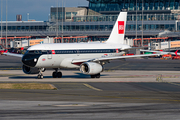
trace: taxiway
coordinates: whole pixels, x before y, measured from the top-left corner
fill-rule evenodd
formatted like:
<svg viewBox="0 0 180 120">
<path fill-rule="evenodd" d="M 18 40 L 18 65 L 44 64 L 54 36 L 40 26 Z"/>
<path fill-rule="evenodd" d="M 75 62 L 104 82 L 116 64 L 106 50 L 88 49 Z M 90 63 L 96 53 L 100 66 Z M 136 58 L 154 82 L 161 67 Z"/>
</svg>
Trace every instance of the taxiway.
<svg viewBox="0 0 180 120">
<path fill-rule="evenodd" d="M 143 59 L 130 59 L 126 61 L 112 61 L 111 63 L 106 65 L 105 70 L 101 75 L 102 75 L 100 79 L 91 79 L 90 76 L 81 74 L 78 70 L 62 70 L 63 78 L 51 78 L 52 71 L 48 70 L 44 72 L 44 79 L 37 79 L 35 75 L 25 75 L 21 70 L 21 64 L 20 59 L 12 59 L 12 57 L 6 56 L 0 56 L 0 83 L 22 83 L 26 82 L 30 83 L 34 82 L 41 83 L 48 83 L 54 85 L 58 90 L 22 90 L 0 89 L 0 119 L 58 119 L 77 120 L 92 119 L 96 120 L 103 119 L 117 119 L 140 120 L 140 119 L 147 120 L 157 120 L 162 119 L 166 120 L 173 119 L 179 119 L 180 117 L 179 110 L 180 112 L 180 77 L 179 72 L 180 68 L 179 61 L 165 61 L 154 59 L 145 60 Z"/>
</svg>

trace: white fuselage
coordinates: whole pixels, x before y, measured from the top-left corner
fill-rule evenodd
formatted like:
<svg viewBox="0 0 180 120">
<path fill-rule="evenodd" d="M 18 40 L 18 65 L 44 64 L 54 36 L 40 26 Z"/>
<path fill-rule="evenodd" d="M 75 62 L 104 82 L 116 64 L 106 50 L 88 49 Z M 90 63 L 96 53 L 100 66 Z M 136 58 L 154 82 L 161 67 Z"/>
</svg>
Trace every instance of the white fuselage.
<svg viewBox="0 0 180 120">
<path fill-rule="evenodd" d="M 96 43 L 65 43 L 47 44 L 41 44 L 33 46 L 28 49 L 28 51 L 33 51 L 38 50 L 45 51 L 49 51 L 52 53 L 48 54 L 44 54 L 40 55 L 38 59 L 34 60 L 36 63 L 37 64 L 33 67 L 42 68 L 77 68 L 80 66 L 77 64 L 72 64 L 73 59 L 74 60 L 81 59 L 88 59 L 104 57 L 119 56 L 124 54 L 125 52 L 120 50 L 127 48 L 130 48 L 130 46 L 126 45 L 118 44 L 100 43 L 94 42 Z"/>
</svg>

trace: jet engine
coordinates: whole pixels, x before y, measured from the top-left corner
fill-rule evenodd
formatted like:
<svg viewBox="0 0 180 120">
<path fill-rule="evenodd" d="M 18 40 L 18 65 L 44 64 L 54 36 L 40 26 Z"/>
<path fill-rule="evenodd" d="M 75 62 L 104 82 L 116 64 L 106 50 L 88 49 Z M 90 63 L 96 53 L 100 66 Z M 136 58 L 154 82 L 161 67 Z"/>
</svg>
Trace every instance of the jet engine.
<svg viewBox="0 0 180 120">
<path fill-rule="evenodd" d="M 102 65 L 99 64 L 94 62 L 85 62 L 80 65 L 80 70 L 83 74 L 94 75 L 99 73 L 103 71 L 103 69 Z"/>
<path fill-rule="evenodd" d="M 39 69 L 34 67 L 35 68 L 31 67 L 30 67 L 23 65 L 22 68 L 24 73 L 27 74 L 38 74 L 39 73 Z"/>
</svg>

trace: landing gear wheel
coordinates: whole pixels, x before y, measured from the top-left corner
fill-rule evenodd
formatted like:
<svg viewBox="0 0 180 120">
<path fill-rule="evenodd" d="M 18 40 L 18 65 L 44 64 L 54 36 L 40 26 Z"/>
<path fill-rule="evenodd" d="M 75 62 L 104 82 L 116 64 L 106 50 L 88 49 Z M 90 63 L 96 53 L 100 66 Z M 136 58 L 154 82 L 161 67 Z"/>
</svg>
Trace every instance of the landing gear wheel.
<svg viewBox="0 0 180 120">
<path fill-rule="evenodd" d="M 100 73 L 98 74 L 96 74 L 96 78 L 100 78 Z"/>
<path fill-rule="evenodd" d="M 61 78 L 62 77 L 62 73 L 60 72 L 58 72 L 57 75 L 58 78 Z"/>
<path fill-rule="evenodd" d="M 91 75 L 91 78 L 95 78 L 95 75 Z"/>
<path fill-rule="evenodd" d="M 43 79 L 43 75 L 41 74 L 42 75 L 38 75 L 37 78 L 39 79 Z"/>
<path fill-rule="evenodd" d="M 91 75 L 91 78 L 100 78 L 100 73 L 93 75 Z"/>
<path fill-rule="evenodd" d="M 52 75 L 54 79 L 55 78 L 57 77 L 57 73 L 55 72 L 54 71 Z"/>
<path fill-rule="evenodd" d="M 55 72 L 52 73 L 52 77 L 55 78 L 61 78 L 62 76 L 62 72 L 58 72 L 58 69 L 55 69 Z"/>
</svg>

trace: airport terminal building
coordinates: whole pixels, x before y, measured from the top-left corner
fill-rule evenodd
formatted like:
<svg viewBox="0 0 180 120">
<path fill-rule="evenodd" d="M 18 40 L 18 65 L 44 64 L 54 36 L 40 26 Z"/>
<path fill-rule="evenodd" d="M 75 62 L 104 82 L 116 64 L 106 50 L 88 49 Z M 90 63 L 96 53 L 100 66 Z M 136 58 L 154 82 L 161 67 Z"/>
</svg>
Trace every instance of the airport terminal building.
<svg viewBox="0 0 180 120">
<path fill-rule="evenodd" d="M 180 16 L 180 0 L 143 0 L 143 4 L 141 0 L 133 0 L 86 0 L 90 2 L 88 7 L 69 8 L 55 7 L 50 7 L 50 17 L 48 21 L 8 21 L 7 29 L 8 31 L 7 35 L 12 37 L 16 36 L 27 36 L 44 37 L 48 36 L 53 37 L 61 37 L 62 35 L 67 37 L 72 36 L 87 36 L 86 41 L 90 40 L 95 41 L 100 40 L 102 41 L 107 39 L 111 31 L 119 13 L 123 9 L 127 9 L 128 12 L 126 29 L 126 33 L 125 38 L 137 38 L 141 38 L 143 33 L 143 38 L 153 38 L 158 36 L 161 37 L 171 37 L 171 41 L 172 40 L 180 39 L 180 20 L 179 22 Z M 4 21 L 2 24 L 2 32 L 4 38 L 6 34 L 6 24 Z M 60 39 L 59 42 L 63 42 Z"/>
</svg>

